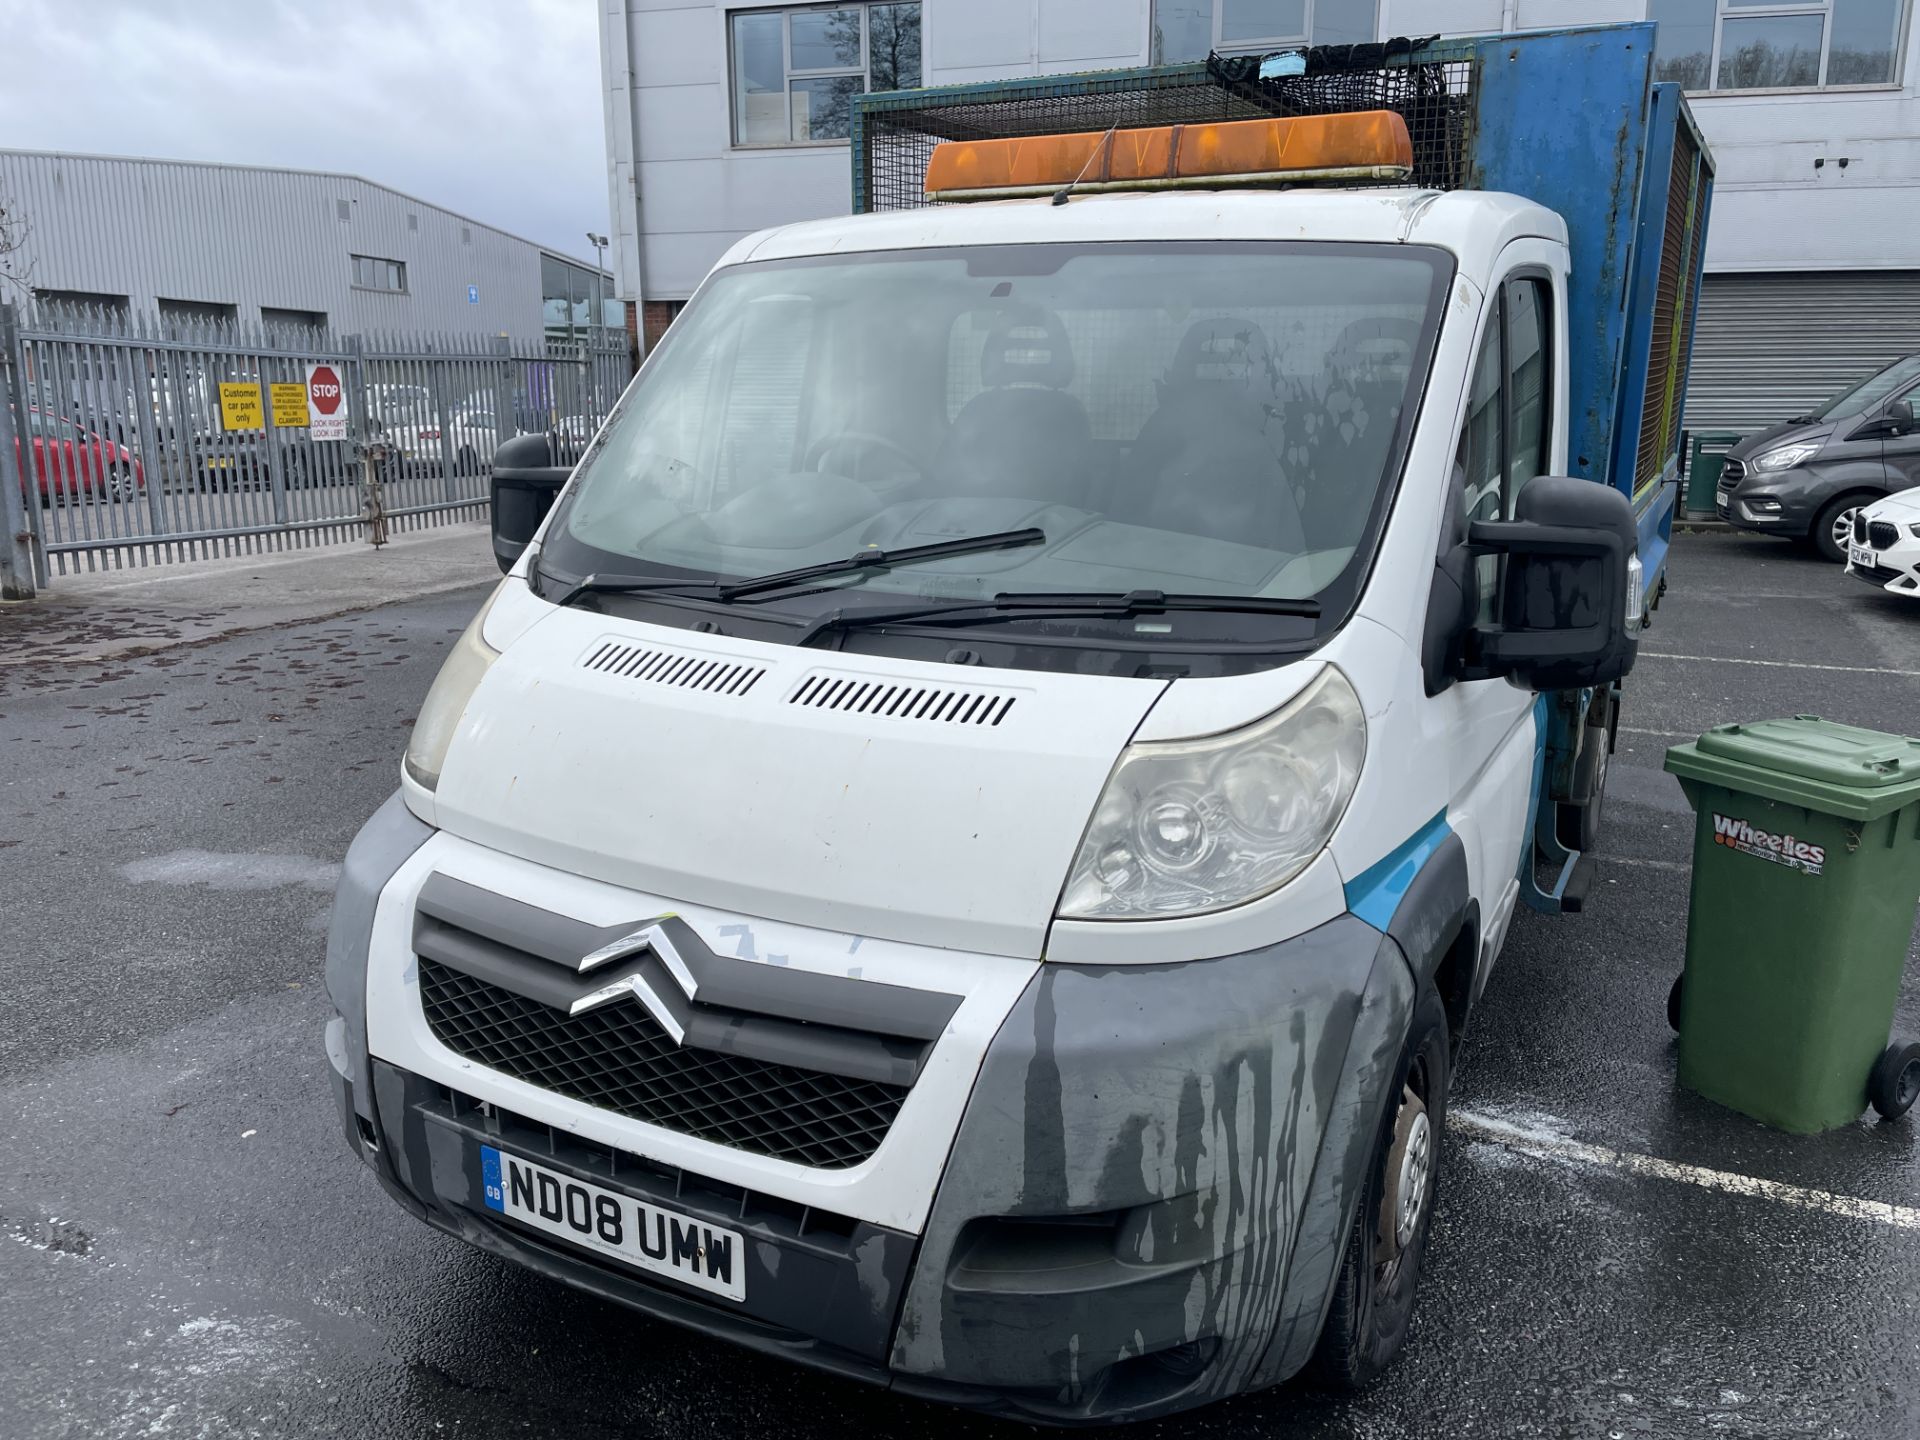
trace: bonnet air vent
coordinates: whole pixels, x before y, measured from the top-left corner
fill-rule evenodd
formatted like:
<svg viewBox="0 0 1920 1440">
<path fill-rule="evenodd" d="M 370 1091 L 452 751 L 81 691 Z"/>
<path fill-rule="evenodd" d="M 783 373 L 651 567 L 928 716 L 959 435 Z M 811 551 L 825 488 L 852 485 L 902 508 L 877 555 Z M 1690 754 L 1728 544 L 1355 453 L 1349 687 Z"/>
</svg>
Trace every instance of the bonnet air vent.
<svg viewBox="0 0 1920 1440">
<path fill-rule="evenodd" d="M 766 672 L 762 665 L 721 657 L 708 656 L 656 646 L 632 645 L 603 640 L 582 660 L 582 668 L 630 679 L 735 697 L 745 695 Z"/>
<path fill-rule="evenodd" d="M 1014 706 L 1016 694 L 963 687 L 912 684 L 857 676 L 816 673 L 804 679 L 787 703 L 813 708 L 861 714 L 888 719 L 982 726 L 998 726 Z"/>
</svg>

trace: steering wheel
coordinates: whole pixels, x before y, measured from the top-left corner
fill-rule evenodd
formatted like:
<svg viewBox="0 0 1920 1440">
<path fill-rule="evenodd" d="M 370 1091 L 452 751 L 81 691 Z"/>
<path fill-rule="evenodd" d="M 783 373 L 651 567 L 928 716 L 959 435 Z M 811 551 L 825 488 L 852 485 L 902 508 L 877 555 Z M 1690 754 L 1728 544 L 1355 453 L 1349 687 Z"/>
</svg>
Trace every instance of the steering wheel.
<svg viewBox="0 0 1920 1440">
<path fill-rule="evenodd" d="M 838 447 L 848 444 L 884 451 L 901 461 L 917 476 L 925 476 L 925 466 L 917 457 L 900 444 L 886 437 L 871 432 L 848 430 L 823 437 L 808 448 L 803 461 L 803 468 L 808 471 L 818 471 L 822 462 Z"/>
</svg>

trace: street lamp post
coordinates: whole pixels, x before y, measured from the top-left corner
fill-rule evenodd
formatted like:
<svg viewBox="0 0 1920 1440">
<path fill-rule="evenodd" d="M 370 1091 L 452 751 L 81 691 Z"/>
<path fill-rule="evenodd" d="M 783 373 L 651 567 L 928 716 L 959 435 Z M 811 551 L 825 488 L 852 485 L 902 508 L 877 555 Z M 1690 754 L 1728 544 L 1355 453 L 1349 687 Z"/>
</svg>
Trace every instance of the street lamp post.
<svg viewBox="0 0 1920 1440">
<path fill-rule="evenodd" d="M 604 301 L 602 292 L 604 268 L 604 252 L 609 243 L 608 237 L 588 231 L 586 237 L 596 252 L 594 299 L 594 312 L 590 322 L 588 363 L 590 382 L 596 420 L 604 419 L 604 408 L 600 403 L 600 383 L 597 348 L 594 344 L 595 332 L 604 329 Z"/>
</svg>

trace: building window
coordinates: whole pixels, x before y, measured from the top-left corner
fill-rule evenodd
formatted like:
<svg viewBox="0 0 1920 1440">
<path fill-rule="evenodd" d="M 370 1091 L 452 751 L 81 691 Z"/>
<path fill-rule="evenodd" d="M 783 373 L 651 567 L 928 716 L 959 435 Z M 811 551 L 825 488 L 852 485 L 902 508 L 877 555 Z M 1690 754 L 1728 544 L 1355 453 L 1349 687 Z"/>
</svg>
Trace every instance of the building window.
<svg viewBox="0 0 1920 1440">
<path fill-rule="evenodd" d="M 1256 53 L 1308 44 L 1367 43 L 1376 39 L 1376 0 L 1182 0 L 1152 0 L 1152 59 L 1155 64 L 1204 60 L 1211 50 L 1223 53 Z"/>
<path fill-rule="evenodd" d="M 294 308 L 261 306 L 262 325 L 272 332 L 301 332 L 313 330 L 325 330 L 329 318 L 325 312 Z"/>
<path fill-rule="evenodd" d="M 129 296 L 76 290 L 37 288 L 33 291 L 35 298 L 45 306 L 55 308 L 105 311 L 117 314 L 125 314 L 129 307 Z"/>
<path fill-rule="evenodd" d="M 352 255 L 353 286 L 359 288 L 401 293 L 407 291 L 405 262 L 361 255 Z"/>
<path fill-rule="evenodd" d="M 864 92 L 919 88 L 921 81 L 921 6 L 917 3 L 871 3 L 807 9 L 742 11 L 729 14 L 734 141 L 738 146 L 776 145 L 844 140 L 849 136 L 852 98 Z"/>
<path fill-rule="evenodd" d="M 1898 77 L 1906 0 L 1782 0 L 1776 4 L 1751 0 L 1650 0 L 1649 17 L 1659 23 L 1656 51 L 1656 78 L 1679 82 L 1689 91 L 1782 89 L 1894 84 Z"/>
<path fill-rule="evenodd" d="M 624 308 L 616 298 L 614 278 L 602 270 L 596 278 L 594 269 L 545 252 L 540 259 L 545 334 L 552 340 L 575 341 L 595 329 L 621 329 L 625 323 Z M 600 319 L 594 320 L 596 300 L 599 305 Z"/>
<path fill-rule="evenodd" d="M 159 297 L 156 303 L 161 319 L 228 324 L 237 321 L 237 305 L 229 302 L 214 302 L 164 297 Z"/>
</svg>

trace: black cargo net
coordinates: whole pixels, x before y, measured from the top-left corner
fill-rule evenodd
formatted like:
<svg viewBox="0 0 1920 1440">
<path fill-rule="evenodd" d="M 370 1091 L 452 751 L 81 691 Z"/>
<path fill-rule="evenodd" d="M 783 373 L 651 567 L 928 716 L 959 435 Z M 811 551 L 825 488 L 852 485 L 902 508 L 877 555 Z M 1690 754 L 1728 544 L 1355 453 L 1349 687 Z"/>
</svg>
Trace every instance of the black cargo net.
<svg viewBox="0 0 1920 1440">
<path fill-rule="evenodd" d="M 1413 140 L 1414 166 L 1408 185 L 1449 190 L 1465 186 L 1472 62 L 1464 58 L 1421 58 L 1441 53 L 1423 41 L 1399 40 L 1370 45 L 1315 47 L 1299 54 L 1305 73 L 1260 79 L 1262 56 L 1211 57 L 1203 64 L 1064 76 L 1037 86 L 1028 82 L 970 87 L 964 96 L 913 92 L 857 100 L 864 124 L 858 163 L 864 183 L 863 208 L 871 212 L 929 205 L 923 187 L 926 165 L 936 145 L 949 140 L 977 140 L 1386 109 L 1402 114 Z"/>
</svg>

